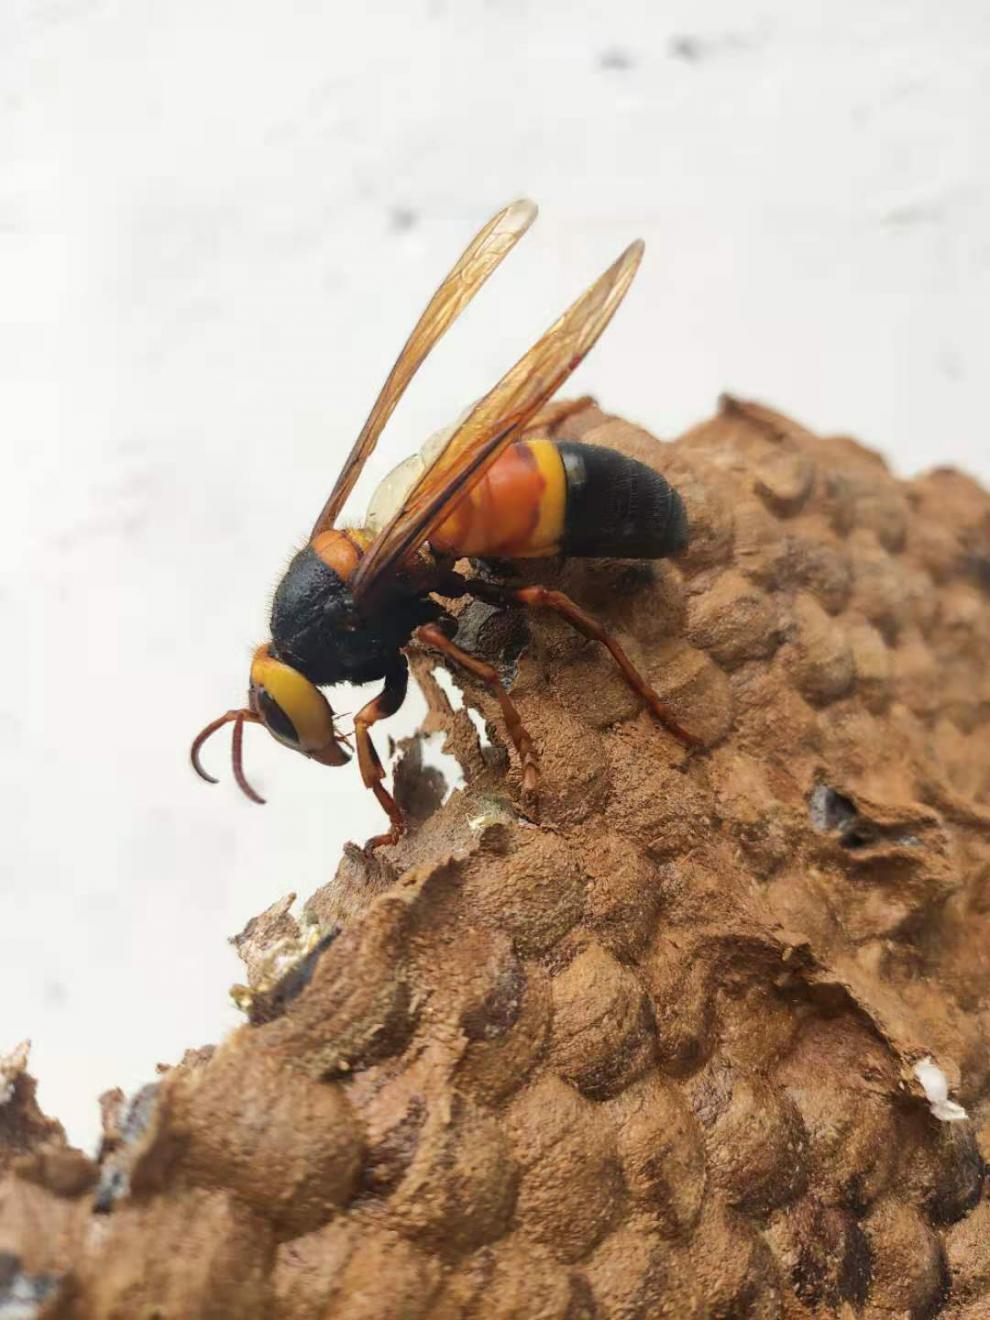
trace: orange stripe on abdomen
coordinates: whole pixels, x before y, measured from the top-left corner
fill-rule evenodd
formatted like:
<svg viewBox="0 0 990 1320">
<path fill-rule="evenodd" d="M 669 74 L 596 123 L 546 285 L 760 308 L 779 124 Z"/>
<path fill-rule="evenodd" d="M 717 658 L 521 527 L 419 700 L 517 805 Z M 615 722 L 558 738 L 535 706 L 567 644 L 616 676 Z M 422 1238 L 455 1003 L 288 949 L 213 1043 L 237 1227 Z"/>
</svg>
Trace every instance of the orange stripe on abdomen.
<svg viewBox="0 0 990 1320">
<path fill-rule="evenodd" d="M 517 558 L 549 556 L 559 551 L 565 529 L 566 487 L 563 464 L 557 446 L 548 439 L 520 440 L 509 446 L 484 477 L 458 505 L 430 539 L 431 548 L 439 554 L 457 556 Z"/>
</svg>

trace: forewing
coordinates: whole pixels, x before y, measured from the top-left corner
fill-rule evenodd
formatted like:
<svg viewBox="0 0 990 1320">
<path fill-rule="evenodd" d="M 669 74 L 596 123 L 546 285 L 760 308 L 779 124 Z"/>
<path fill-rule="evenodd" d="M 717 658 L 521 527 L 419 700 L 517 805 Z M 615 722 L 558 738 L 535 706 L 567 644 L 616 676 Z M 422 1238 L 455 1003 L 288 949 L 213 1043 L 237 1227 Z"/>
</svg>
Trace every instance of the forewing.
<svg viewBox="0 0 990 1320">
<path fill-rule="evenodd" d="M 358 479 L 388 420 L 413 376 L 444 333 L 535 219 L 538 208 L 529 200 L 519 200 L 500 212 L 477 234 L 439 287 L 411 333 L 389 374 L 313 528 L 311 537 L 332 526 Z"/>
<path fill-rule="evenodd" d="M 642 256 L 643 244 L 638 240 L 574 303 L 546 333 L 473 408 L 363 557 L 350 585 L 355 597 L 367 596 L 395 567 L 415 552 L 445 520 L 457 502 L 467 494 L 588 353 L 612 317 L 632 281 Z"/>
</svg>

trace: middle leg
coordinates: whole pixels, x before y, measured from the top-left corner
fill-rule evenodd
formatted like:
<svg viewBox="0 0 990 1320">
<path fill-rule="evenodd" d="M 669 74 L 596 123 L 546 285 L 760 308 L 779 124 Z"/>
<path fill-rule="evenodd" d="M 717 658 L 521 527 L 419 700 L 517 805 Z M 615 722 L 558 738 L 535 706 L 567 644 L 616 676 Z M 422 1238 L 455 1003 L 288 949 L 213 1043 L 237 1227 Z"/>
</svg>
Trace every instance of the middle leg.
<svg viewBox="0 0 990 1320">
<path fill-rule="evenodd" d="M 522 722 L 521 716 L 493 667 L 454 644 L 440 628 L 433 624 L 420 626 L 415 635 L 417 640 L 449 658 L 485 683 L 500 703 L 507 730 L 519 756 L 523 773 L 523 787 L 526 792 L 534 792 L 538 783 L 538 760 L 534 742 Z"/>
</svg>

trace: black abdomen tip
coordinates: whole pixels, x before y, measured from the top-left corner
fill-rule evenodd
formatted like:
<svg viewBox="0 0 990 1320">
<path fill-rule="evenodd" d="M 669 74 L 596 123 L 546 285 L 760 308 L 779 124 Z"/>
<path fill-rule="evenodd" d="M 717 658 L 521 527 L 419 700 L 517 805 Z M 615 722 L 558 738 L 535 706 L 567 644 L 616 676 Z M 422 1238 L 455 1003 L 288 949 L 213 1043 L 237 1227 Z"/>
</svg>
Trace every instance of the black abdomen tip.
<svg viewBox="0 0 990 1320">
<path fill-rule="evenodd" d="M 665 478 L 650 468 L 615 451 L 601 447 L 568 441 L 558 443 L 567 481 L 567 497 L 563 551 L 567 555 L 624 558 L 662 558 L 684 549 L 688 539 L 687 517 L 681 497 Z"/>
</svg>

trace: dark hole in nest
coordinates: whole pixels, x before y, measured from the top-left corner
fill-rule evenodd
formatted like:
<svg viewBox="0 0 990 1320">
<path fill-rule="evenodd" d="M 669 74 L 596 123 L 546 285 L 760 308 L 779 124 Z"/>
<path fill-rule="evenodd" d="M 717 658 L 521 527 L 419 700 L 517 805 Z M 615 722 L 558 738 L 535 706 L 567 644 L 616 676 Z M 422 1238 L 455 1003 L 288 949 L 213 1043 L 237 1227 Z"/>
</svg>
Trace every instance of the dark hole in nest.
<svg viewBox="0 0 990 1320">
<path fill-rule="evenodd" d="M 876 843 L 879 837 L 875 827 L 866 821 L 857 820 L 851 827 L 843 831 L 840 837 L 840 842 L 843 847 L 852 850 L 866 848 Z"/>
<path fill-rule="evenodd" d="M 915 848 L 921 845 L 921 839 L 909 829 L 897 824 L 879 824 L 862 815 L 851 799 L 824 784 L 817 784 L 812 791 L 809 802 L 809 812 L 813 826 L 819 831 L 837 834 L 839 845 L 850 851 L 864 850 L 881 845 Z"/>
<path fill-rule="evenodd" d="M 456 639 L 462 648 L 494 665 L 504 686 L 510 689 L 515 680 L 518 663 L 531 638 L 523 609 L 509 607 L 501 608 L 479 601 L 472 601 L 458 617 Z"/>
<path fill-rule="evenodd" d="M 842 847 L 852 851 L 867 848 L 878 842 L 879 832 L 873 823 L 860 815 L 854 801 L 825 784 L 818 784 L 812 791 L 809 807 L 812 824 L 820 831 L 839 834 L 839 842 Z"/>
<path fill-rule="evenodd" d="M 99 1214 L 109 1214 L 117 1201 L 126 1196 L 130 1188 L 130 1172 L 129 1153 L 144 1135 L 152 1120 L 158 1100 L 159 1083 L 147 1083 L 131 1097 L 119 1125 L 119 1134 L 114 1143 L 101 1151 L 102 1166 L 94 1195 L 93 1210 Z"/>
<path fill-rule="evenodd" d="M 56 1294 L 61 1277 L 52 1273 L 30 1274 L 24 1271 L 19 1256 L 6 1251 L 0 1251 L 0 1316 L 9 1315 L 13 1317 L 40 1314 L 42 1305 Z"/>
<path fill-rule="evenodd" d="M 816 784 L 811 793 L 809 807 L 812 823 L 816 829 L 826 832 L 845 830 L 850 827 L 861 828 L 864 823 L 860 820 L 857 809 L 853 801 L 825 784 Z M 864 846 L 860 843 L 849 846 Z"/>
<path fill-rule="evenodd" d="M 984 553 L 973 553 L 967 557 L 967 567 L 981 589 L 990 594 L 990 554 Z"/>
<path fill-rule="evenodd" d="M 310 982 L 319 959 L 340 933 L 340 927 L 335 926 L 329 930 L 309 952 L 297 963 L 269 990 L 256 994 L 251 1001 L 248 1017 L 253 1026 L 269 1022 L 282 1015 L 291 1001 L 298 997 Z"/>
</svg>

